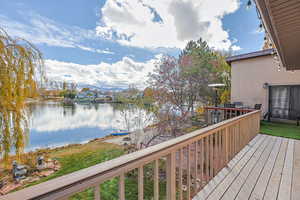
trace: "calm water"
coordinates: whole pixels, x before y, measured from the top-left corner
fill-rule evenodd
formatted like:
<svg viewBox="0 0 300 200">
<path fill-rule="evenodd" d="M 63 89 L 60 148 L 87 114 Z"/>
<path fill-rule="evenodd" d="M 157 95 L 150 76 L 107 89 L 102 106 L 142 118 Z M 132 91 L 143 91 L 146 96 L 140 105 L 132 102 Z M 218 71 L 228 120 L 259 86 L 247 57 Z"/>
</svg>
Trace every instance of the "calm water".
<svg viewBox="0 0 300 200">
<path fill-rule="evenodd" d="M 27 146 L 25 150 L 28 151 L 39 148 L 63 146 L 67 144 L 84 143 L 90 140 L 108 135 L 115 131 L 122 129 L 131 131 L 143 128 L 153 122 L 154 118 L 152 113 L 143 108 L 139 108 L 133 105 L 115 104 L 95 104 L 85 105 L 77 104 L 74 106 L 65 107 L 58 103 L 47 102 L 47 103 L 32 104 L 29 107 L 31 113 L 30 128 L 30 132 Z"/>
</svg>

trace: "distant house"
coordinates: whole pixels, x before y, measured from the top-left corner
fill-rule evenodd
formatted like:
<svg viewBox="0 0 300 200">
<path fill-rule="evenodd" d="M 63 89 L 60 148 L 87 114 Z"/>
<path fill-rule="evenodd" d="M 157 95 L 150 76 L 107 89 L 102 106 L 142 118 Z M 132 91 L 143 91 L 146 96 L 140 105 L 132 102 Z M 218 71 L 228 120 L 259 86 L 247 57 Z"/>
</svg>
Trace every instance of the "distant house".
<svg viewBox="0 0 300 200">
<path fill-rule="evenodd" d="M 78 92 L 78 95 L 77 93 L 76 98 L 81 99 L 93 99 L 97 96 L 96 95 L 93 91 L 80 91 L 82 92 Z"/>
<path fill-rule="evenodd" d="M 241 102 L 245 106 L 252 107 L 256 104 L 262 104 L 263 114 L 270 113 L 273 118 L 291 119 L 294 120 L 300 115 L 300 70 L 292 71 L 288 71 L 282 67 L 279 69 L 274 58 L 273 49 L 269 49 L 256 52 L 234 56 L 227 58 L 227 62 L 231 65 L 231 72 L 232 76 L 231 87 L 231 102 Z"/>
</svg>

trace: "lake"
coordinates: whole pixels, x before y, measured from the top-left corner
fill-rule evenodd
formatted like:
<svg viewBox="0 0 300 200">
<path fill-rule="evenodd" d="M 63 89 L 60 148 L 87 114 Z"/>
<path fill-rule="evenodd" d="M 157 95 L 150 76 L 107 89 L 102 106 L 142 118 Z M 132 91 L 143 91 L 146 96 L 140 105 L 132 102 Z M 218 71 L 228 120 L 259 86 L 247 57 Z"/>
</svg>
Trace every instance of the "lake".
<svg viewBox="0 0 300 200">
<path fill-rule="evenodd" d="M 26 152 L 40 148 L 50 147 L 50 148 L 62 146 L 69 144 L 85 143 L 93 139 L 104 137 L 120 129 L 132 131 L 141 129 L 153 123 L 154 119 L 154 114 L 145 108 L 141 108 L 130 104 L 76 104 L 73 106 L 64 106 L 56 102 L 44 102 L 42 103 L 35 103 L 28 106 L 30 113 L 30 132 L 25 150 Z"/>
</svg>

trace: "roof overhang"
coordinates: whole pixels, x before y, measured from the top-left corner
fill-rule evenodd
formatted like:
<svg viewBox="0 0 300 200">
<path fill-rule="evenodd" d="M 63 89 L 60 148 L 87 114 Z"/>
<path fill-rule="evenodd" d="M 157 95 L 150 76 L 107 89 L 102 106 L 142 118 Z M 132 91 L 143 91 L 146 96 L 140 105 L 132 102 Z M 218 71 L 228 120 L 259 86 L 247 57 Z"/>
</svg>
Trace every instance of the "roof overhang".
<svg viewBox="0 0 300 200">
<path fill-rule="evenodd" d="M 243 60 L 255 58 L 265 56 L 269 56 L 273 54 L 274 50 L 275 49 L 265 49 L 267 50 L 263 50 L 249 53 L 245 54 L 243 54 L 227 57 L 226 60 L 229 65 L 231 65 L 232 62 L 235 62 Z"/>
<path fill-rule="evenodd" d="M 300 0 L 255 0 L 257 7 L 259 11 L 266 30 L 271 38 L 276 48 L 281 62 L 284 67 L 288 70 L 300 70 Z"/>
</svg>

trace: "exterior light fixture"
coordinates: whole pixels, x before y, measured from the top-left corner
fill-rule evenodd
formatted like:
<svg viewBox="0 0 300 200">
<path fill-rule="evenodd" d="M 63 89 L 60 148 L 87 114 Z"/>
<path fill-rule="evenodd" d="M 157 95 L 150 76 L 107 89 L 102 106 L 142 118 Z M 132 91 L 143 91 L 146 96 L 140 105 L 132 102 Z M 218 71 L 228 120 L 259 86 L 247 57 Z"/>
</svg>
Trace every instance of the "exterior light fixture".
<svg viewBox="0 0 300 200">
<path fill-rule="evenodd" d="M 258 32 L 263 32 L 264 28 L 262 23 L 260 23 L 258 30 Z"/>
<path fill-rule="evenodd" d="M 267 82 L 263 84 L 263 88 L 266 89 L 270 86 L 269 85 Z"/>
<path fill-rule="evenodd" d="M 214 84 L 209 84 L 208 87 L 216 88 L 219 87 L 223 87 L 226 85 L 221 83 L 216 83 Z"/>
<path fill-rule="evenodd" d="M 208 87 L 211 87 L 214 91 L 215 89 L 215 107 L 219 106 L 218 105 L 218 88 L 224 87 L 226 85 L 222 83 L 215 83 L 213 84 L 209 84 Z"/>
<path fill-rule="evenodd" d="M 250 8 L 252 5 L 252 1 L 250 0 L 248 0 L 247 4 L 246 9 L 250 9 Z"/>
<path fill-rule="evenodd" d="M 209 84 L 208 87 L 211 87 L 215 92 L 215 107 L 218 107 L 218 88 L 224 87 L 226 85 L 222 83 L 215 83 L 213 84 Z M 219 110 L 215 110 L 211 113 L 212 117 L 212 123 L 214 124 L 220 122 L 220 118 L 221 114 Z"/>
</svg>

